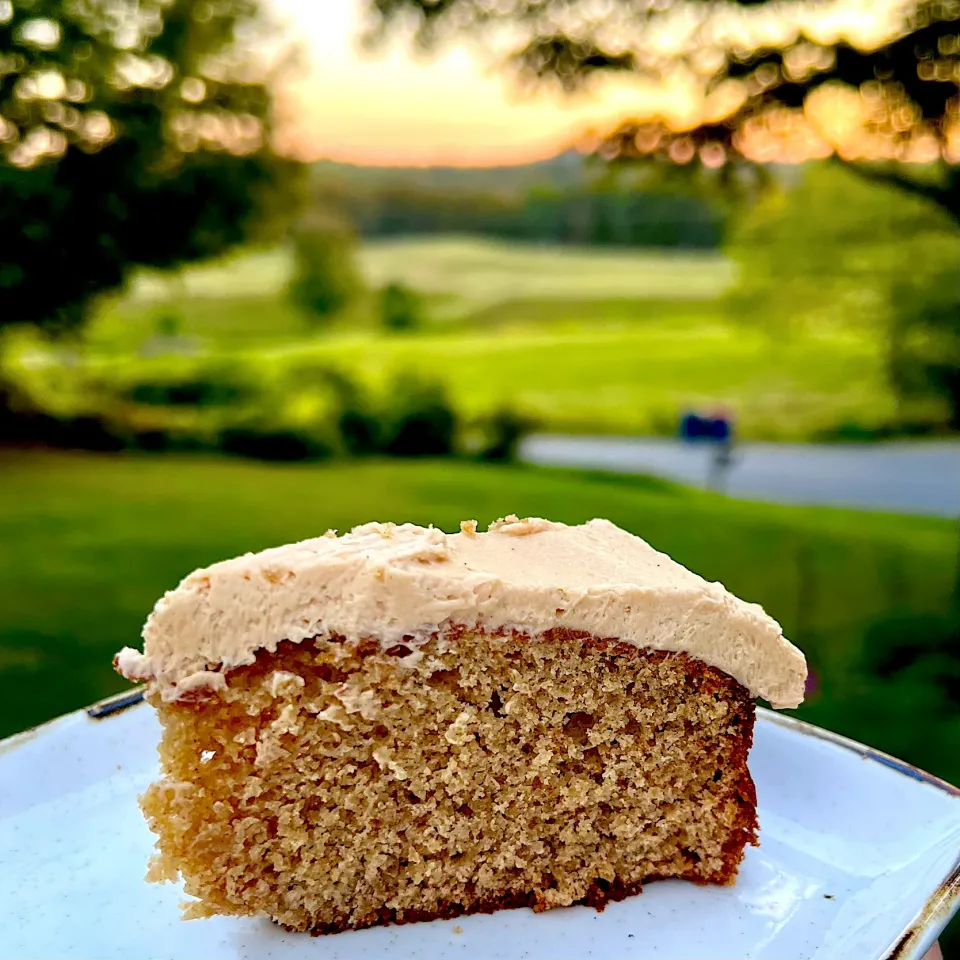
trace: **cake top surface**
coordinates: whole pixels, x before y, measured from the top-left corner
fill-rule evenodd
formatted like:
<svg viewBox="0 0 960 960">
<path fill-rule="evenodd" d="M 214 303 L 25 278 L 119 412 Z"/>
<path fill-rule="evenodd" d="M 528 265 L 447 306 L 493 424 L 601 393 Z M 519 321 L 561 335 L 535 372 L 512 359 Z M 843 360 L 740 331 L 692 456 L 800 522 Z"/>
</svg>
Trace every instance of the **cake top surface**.
<svg viewBox="0 0 960 960">
<path fill-rule="evenodd" d="M 780 626 L 758 606 L 736 598 L 717 583 L 708 582 L 609 521 L 596 519 L 579 526 L 512 516 L 492 523 L 486 533 L 477 532 L 476 521 L 465 521 L 456 535 L 410 524 L 368 523 L 338 537 L 335 533 L 217 563 L 193 573 L 158 601 L 143 629 L 144 652 L 126 648 L 116 656 L 116 668 L 129 679 L 151 681 L 169 701 L 203 688 L 223 687 L 229 669 L 254 662 L 258 650 L 275 651 L 278 643 L 334 634 L 348 639 L 375 638 L 387 647 L 457 625 L 514 630 L 532 635 L 560 627 L 657 650 L 684 652 L 722 670 L 775 707 L 795 707 L 802 701 L 807 670 L 803 654 L 783 637 Z"/>
</svg>

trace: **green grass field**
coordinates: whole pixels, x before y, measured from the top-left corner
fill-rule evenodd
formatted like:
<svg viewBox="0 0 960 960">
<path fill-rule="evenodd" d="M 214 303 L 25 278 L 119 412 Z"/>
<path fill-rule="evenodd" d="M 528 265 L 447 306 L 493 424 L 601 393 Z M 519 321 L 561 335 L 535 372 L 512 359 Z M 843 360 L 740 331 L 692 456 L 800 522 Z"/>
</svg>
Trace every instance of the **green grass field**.
<svg viewBox="0 0 960 960">
<path fill-rule="evenodd" d="M 398 277 L 424 295 L 427 320 L 421 332 L 390 336 L 375 328 L 370 297 L 324 332 L 314 333 L 281 294 L 290 260 L 284 251 L 245 254 L 222 263 L 189 269 L 179 281 L 143 273 L 123 297 L 104 300 L 90 327 L 85 355 L 94 367 L 136 366 L 136 351 L 150 337 L 160 316 L 173 311 L 182 319 L 181 333 L 217 353 L 241 354 L 270 369 L 293 359 L 313 358 L 339 366 L 368 381 L 379 382 L 397 373 L 415 371 L 446 382 L 458 410 L 471 417 L 506 403 L 552 430 L 642 434 L 672 432 L 681 409 L 723 402 L 735 410 L 743 437 L 798 440 L 833 434 L 845 423 L 869 430 L 897 419 L 896 403 L 885 380 L 881 342 L 860 332 L 839 327 L 775 344 L 763 331 L 733 321 L 718 298 L 731 282 L 732 266 L 719 255 L 556 249 L 456 238 L 371 243 L 360 254 L 372 285 Z"/>
<path fill-rule="evenodd" d="M 433 523 L 449 530 L 469 516 L 484 524 L 504 514 L 543 515 L 576 523 L 600 515 L 642 535 L 696 571 L 765 606 L 806 651 L 823 687 L 820 697 L 804 708 L 805 715 L 890 749 L 948 776 L 960 774 L 954 748 L 960 720 L 938 702 L 929 685 L 883 687 L 858 665 L 875 626 L 900 613 L 922 619 L 945 610 L 953 582 L 957 530 L 950 522 L 829 510 L 786 508 L 733 501 L 647 479 L 456 462 L 370 462 L 323 466 L 269 466 L 237 461 L 191 458 L 6 453 L 0 466 L 0 565 L 5 597 L 0 610 L 0 734 L 7 734 L 120 689 L 124 684 L 110 669 L 111 655 L 124 644 L 137 644 L 140 625 L 156 599 L 193 568 L 226 557 L 378 518 Z"/>
<path fill-rule="evenodd" d="M 876 425 L 892 418 L 896 409 L 884 381 L 876 347 L 858 338 L 842 336 L 807 339 L 776 348 L 762 333 L 725 323 L 714 307 L 680 310 L 630 323 L 608 316 L 606 304 L 592 304 L 588 310 L 566 305 L 553 309 L 554 322 L 548 326 L 415 336 L 335 336 L 307 345 L 278 348 L 274 356 L 281 361 L 295 356 L 319 359 L 377 382 L 403 371 L 443 380 L 457 408 L 471 417 L 506 404 L 555 431 L 638 434 L 673 433 L 681 410 L 723 402 L 735 409 L 742 436 L 804 440 L 829 432 L 844 422 Z M 543 305 L 510 305 L 519 313 L 534 315 Z"/>
<path fill-rule="evenodd" d="M 717 253 L 644 251 L 589 247 L 555 247 L 454 236 L 367 242 L 359 251 L 359 265 L 366 282 L 374 288 L 396 279 L 427 293 L 460 299 L 464 310 L 522 298 L 583 301 L 596 299 L 687 300 L 714 298 L 731 284 L 733 264 Z M 155 303 L 174 298 L 221 298 L 227 290 L 231 296 L 252 298 L 274 295 L 288 280 L 292 266 L 289 251 L 280 249 L 238 254 L 219 263 L 186 268 L 178 278 L 146 272 L 140 274 L 127 292 L 127 300 L 137 303 Z"/>
<path fill-rule="evenodd" d="M 492 326 L 501 321 L 500 310 L 508 305 L 530 301 L 556 307 L 588 307 L 594 303 L 671 303 L 713 300 L 729 286 L 733 273 L 731 262 L 716 254 L 606 251 L 593 248 L 550 248 L 526 244 L 507 244 L 475 238 L 452 237 L 371 242 L 360 248 L 359 269 L 371 291 L 397 279 L 417 291 L 425 300 L 424 321 L 429 328 Z M 187 268 L 175 277 L 145 270 L 137 275 L 124 295 L 104 298 L 86 337 L 95 351 L 131 350 L 152 333 L 158 316 L 172 309 L 182 317 L 184 334 L 230 348 L 243 344 L 254 346 L 300 340 L 312 333 L 304 318 L 287 303 L 282 294 L 293 266 L 287 249 L 242 253 L 220 262 Z M 375 323 L 370 299 L 362 301 L 335 325 L 341 329 L 369 328 Z"/>
</svg>

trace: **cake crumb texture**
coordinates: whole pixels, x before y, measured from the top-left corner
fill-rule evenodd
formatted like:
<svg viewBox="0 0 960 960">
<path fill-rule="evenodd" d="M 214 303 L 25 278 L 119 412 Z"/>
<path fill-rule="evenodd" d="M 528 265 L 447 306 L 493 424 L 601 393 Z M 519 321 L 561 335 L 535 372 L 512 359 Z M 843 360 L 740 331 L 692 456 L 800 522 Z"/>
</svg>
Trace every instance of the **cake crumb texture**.
<svg viewBox="0 0 960 960">
<path fill-rule="evenodd" d="M 754 701 L 737 680 L 686 655 L 651 651 L 559 630 L 531 637 L 464 630 L 432 637 L 417 648 L 318 638 L 280 647 L 229 673 L 227 685 L 194 698 L 166 702 L 155 689 L 149 694 L 164 727 L 160 751 L 163 776 L 140 800 L 158 842 L 148 879 L 185 881 L 188 917 L 265 914 L 291 930 L 323 933 L 527 905 L 539 910 L 582 902 L 598 907 L 638 891 L 643 880 L 671 876 L 720 885 L 732 882 L 745 847 L 756 837 L 755 791 L 746 766 L 754 719 Z"/>
</svg>

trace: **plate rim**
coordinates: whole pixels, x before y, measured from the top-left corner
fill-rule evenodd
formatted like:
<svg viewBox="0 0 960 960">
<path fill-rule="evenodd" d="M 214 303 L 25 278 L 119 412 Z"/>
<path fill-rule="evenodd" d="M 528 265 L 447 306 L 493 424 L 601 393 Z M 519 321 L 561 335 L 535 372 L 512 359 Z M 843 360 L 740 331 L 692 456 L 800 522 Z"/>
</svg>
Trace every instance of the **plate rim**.
<svg viewBox="0 0 960 960">
<path fill-rule="evenodd" d="M 960 907 L 960 849 L 951 868 L 903 931 L 877 960 L 921 960 Z M 800 736 L 820 740 L 886 767 L 898 775 L 933 788 L 960 802 L 960 788 L 913 765 L 855 740 L 800 719 L 759 705 L 755 706 L 757 718 Z M 86 707 L 63 714 L 0 740 L 0 758 L 72 719 L 85 718 L 97 723 L 133 708 L 142 707 L 145 702 L 145 686 L 139 686 L 99 700 Z"/>
<path fill-rule="evenodd" d="M 960 850 L 958 850 L 950 870 L 896 940 L 878 960 L 921 960 L 960 907 Z M 934 788 L 956 800 L 960 800 L 960 789 L 950 783 L 898 758 L 852 739 L 791 716 L 758 705 L 756 709 L 758 718 L 799 735 L 821 740 L 851 752 L 867 760 L 881 764 L 899 775 Z"/>
</svg>

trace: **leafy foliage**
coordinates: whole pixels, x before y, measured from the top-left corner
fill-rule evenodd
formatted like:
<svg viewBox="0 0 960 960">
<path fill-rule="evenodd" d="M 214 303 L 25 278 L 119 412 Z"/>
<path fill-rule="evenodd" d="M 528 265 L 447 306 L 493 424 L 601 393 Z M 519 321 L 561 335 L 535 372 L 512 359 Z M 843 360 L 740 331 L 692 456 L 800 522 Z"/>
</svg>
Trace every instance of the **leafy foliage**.
<svg viewBox="0 0 960 960">
<path fill-rule="evenodd" d="M 629 118 L 602 139 L 601 154 L 607 158 L 660 157 L 681 165 L 698 159 L 709 167 L 721 167 L 738 158 L 796 160 L 835 151 L 848 158 L 903 160 L 960 159 L 960 99 L 956 93 L 960 67 L 960 4 L 938 0 L 918 0 L 876 10 L 877 36 L 859 41 L 824 20 L 830 9 L 816 2 L 800 2 L 787 7 L 775 0 L 673 0 L 642 4 L 621 0 L 599 5 L 588 0 L 508 0 L 494 5 L 484 0 L 369 0 L 375 14 L 371 42 L 411 26 L 419 44 L 431 48 L 455 35 L 467 35 L 493 48 L 509 47 L 507 61 L 521 80 L 556 83 L 565 90 L 576 89 L 594 74 L 629 71 L 658 79 L 679 79 L 704 92 L 704 108 L 698 121 L 679 126 L 654 112 Z M 960 171 L 943 164 L 936 180 L 917 178 L 910 168 L 864 167 L 865 174 L 931 199 L 960 220 Z M 852 123 L 831 129 L 810 120 L 823 95 L 850 106 Z"/>
<path fill-rule="evenodd" d="M 0 326 L 28 322 L 62 333 L 80 326 L 86 306 L 94 294 L 120 286 L 134 264 L 166 268 L 181 262 L 212 256 L 251 237 L 265 210 L 278 203 L 296 178 L 296 166 L 275 156 L 271 148 L 269 63 L 250 56 L 251 46 L 264 38 L 257 0 L 94 0 L 72 3 L 49 0 L 20 0 L 0 5 L 0 295 L 3 301 Z"/>
<path fill-rule="evenodd" d="M 514 462 L 517 458 L 519 445 L 524 435 L 530 432 L 535 425 L 531 419 L 520 415 L 508 407 L 501 407 L 479 422 L 479 442 L 475 451 L 478 459 L 491 462 Z"/>
<path fill-rule="evenodd" d="M 382 324 L 386 329 L 396 331 L 406 331 L 416 328 L 420 321 L 420 304 L 416 295 L 408 286 L 396 281 L 387 284 L 381 292 L 380 296 Z"/>
<path fill-rule="evenodd" d="M 953 262 L 959 233 L 947 216 L 917 198 L 892 194 L 882 187 L 862 181 L 837 163 L 808 164 L 794 180 L 770 192 L 742 218 L 727 247 L 737 263 L 740 282 L 731 297 L 731 307 L 738 315 L 753 317 L 769 325 L 771 332 L 781 333 L 794 324 L 854 325 L 883 331 L 889 303 L 890 282 L 903 280 L 923 269 L 923 264 Z M 904 251 L 905 238 L 910 237 L 910 253 Z"/>
<path fill-rule="evenodd" d="M 297 225 L 292 234 L 294 253 L 294 272 L 289 288 L 289 294 L 293 302 L 314 322 L 325 321 L 346 307 L 361 289 L 361 281 L 355 260 L 355 242 L 351 231 L 343 221 L 317 211 L 309 215 Z"/>
<path fill-rule="evenodd" d="M 892 194 L 883 187 L 863 181 L 838 164 L 808 165 L 799 184 L 771 192 L 743 220 L 728 246 L 739 267 L 739 283 L 726 300 L 733 315 L 759 326 L 778 339 L 819 332 L 861 329 L 871 333 L 885 344 L 888 375 L 903 404 L 925 399 L 938 401 L 946 412 L 941 422 L 955 428 L 960 421 L 960 278 L 957 271 L 958 230 L 952 221 L 940 211 L 914 196 Z M 910 237 L 909 254 L 903 244 Z"/>
<path fill-rule="evenodd" d="M 443 456 L 454 452 L 457 432 L 457 417 L 444 389 L 441 385 L 409 377 L 402 377 L 397 379 L 389 392 L 384 419 L 384 452 L 396 456 Z"/>
<path fill-rule="evenodd" d="M 465 451 L 459 419 L 442 385 L 418 376 L 401 376 L 377 389 L 326 363 L 308 360 L 294 361 L 271 376 L 253 363 L 208 359 L 186 360 L 176 357 L 152 359 L 118 377 L 114 372 L 97 379 L 82 368 L 75 371 L 69 397 L 20 388 L 0 392 L 0 442 L 40 445 L 64 449 L 220 452 L 263 460 L 311 460 L 384 454 L 390 456 L 451 456 Z M 491 437 L 504 459 L 522 431 L 522 424 L 510 422 L 505 429 L 491 422 Z M 61 387 L 62 373 L 53 377 Z"/>
<path fill-rule="evenodd" d="M 944 265 L 927 261 L 918 270 L 898 279 L 893 286 L 891 299 L 893 314 L 889 366 L 892 382 L 905 397 L 932 396 L 943 399 L 949 409 L 950 427 L 960 431 L 960 288 L 960 277 L 955 263 Z"/>
</svg>

